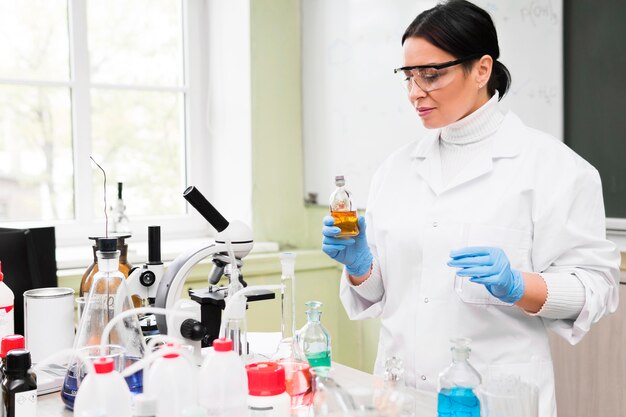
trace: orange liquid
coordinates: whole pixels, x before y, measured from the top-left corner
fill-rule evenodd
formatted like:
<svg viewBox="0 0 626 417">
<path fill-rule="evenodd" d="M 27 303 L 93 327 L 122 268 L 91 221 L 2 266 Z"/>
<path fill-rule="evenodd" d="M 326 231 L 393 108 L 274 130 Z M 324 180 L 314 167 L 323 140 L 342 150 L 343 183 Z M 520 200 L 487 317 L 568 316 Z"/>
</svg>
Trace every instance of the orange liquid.
<svg viewBox="0 0 626 417">
<path fill-rule="evenodd" d="M 358 217 L 356 211 L 347 211 L 345 212 L 331 211 L 331 215 L 334 219 L 334 225 L 340 228 L 341 231 L 338 237 L 350 237 L 359 235 L 358 222 Z"/>
</svg>

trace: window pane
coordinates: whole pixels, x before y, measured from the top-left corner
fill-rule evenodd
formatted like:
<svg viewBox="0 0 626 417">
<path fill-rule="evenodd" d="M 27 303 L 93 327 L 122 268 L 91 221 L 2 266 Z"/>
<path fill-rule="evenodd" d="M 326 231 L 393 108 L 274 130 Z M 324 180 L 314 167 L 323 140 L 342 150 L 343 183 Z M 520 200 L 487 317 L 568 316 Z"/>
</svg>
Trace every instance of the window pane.
<svg viewBox="0 0 626 417">
<path fill-rule="evenodd" d="M 69 45 L 67 0 L 0 0 L 0 58 L 0 77 L 15 79 L 36 79 L 64 81 L 69 79 Z"/>
<path fill-rule="evenodd" d="M 55 220 L 66 220 L 74 218 L 72 137 L 71 122 L 71 102 L 69 90 L 64 88 L 8 86 L 0 86 L 0 221 Z"/>
<path fill-rule="evenodd" d="M 92 82 L 99 83 L 166 86 L 179 86 L 183 84 L 182 29 L 181 0 L 96 0 L 88 2 L 88 36 L 92 75 Z"/>
<path fill-rule="evenodd" d="M 184 95 L 180 93 L 141 92 L 92 89 L 92 110 L 93 148 L 94 156 L 107 173 L 109 207 L 116 196 L 116 182 L 124 182 L 124 198 L 130 220 L 153 215 L 173 215 L 186 213 L 182 195 L 185 182 L 184 159 L 184 135 L 183 112 Z M 95 216 L 99 218 L 103 217 L 102 176 L 100 170 L 93 170 Z"/>
</svg>

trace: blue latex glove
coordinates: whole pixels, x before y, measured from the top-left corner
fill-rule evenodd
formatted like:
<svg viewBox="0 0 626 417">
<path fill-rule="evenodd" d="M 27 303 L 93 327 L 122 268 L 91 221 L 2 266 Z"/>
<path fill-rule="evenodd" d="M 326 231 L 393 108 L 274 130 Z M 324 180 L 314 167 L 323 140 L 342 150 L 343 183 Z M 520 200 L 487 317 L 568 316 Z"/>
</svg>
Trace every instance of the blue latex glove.
<svg viewBox="0 0 626 417">
<path fill-rule="evenodd" d="M 323 220 L 322 236 L 324 236 L 322 242 L 322 250 L 331 258 L 345 265 L 348 273 L 353 276 L 360 277 L 368 273 L 372 263 L 373 258 L 366 239 L 366 226 L 364 216 L 359 216 L 358 221 L 359 235 L 352 238 L 335 238 L 341 231 L 339 227 L 334 226 L 334 219 L 330 216 L 326 216 Z"/>
<path fill-rule="evenodd" d="M 524 294 L 525 287 L 523 277 L 521 272 L 511 268 L 509 260 L 505 253 L 502 249 L 495 247 L 468 247 L 453 251 L 449 254 L 452 259 L 447 264 L 452 267 L 461 268 L 457 273 L 458 276 L 470 277 L 471 282 L 479 283 L 485 285 L 486 289 L 495 297 L 507 303 L 515 303 L 521 299 Z"/>
</svg>

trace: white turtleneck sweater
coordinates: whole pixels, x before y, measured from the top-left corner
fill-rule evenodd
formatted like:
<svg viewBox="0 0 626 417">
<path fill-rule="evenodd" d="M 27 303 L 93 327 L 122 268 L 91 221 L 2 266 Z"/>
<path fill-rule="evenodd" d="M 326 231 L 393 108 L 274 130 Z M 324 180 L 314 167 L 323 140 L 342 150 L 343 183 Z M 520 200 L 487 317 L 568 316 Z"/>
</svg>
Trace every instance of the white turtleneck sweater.
<svg viewBox="0 0 626 417">
<path fill-rule="evenodd" d="M 495 133 L 504 119 L 504 115 L 500 110 L 498 104 L 498 92 L 490 100 L 477 110 L 464 118 L 443 128 L 440 133 L 439 147 L 443 182 L 447 184 L 475 158 L 488 147 L 495 137 Z M 542 277 L 546 283 L 548 290 L 548 296 L 544 305 L 536 315 L 548 318 L 559 319 L 575 319 L 583 308 L 585 300 L 585 289 L 581 281 L 573 275 L 549 274 Z"/>
</svg>

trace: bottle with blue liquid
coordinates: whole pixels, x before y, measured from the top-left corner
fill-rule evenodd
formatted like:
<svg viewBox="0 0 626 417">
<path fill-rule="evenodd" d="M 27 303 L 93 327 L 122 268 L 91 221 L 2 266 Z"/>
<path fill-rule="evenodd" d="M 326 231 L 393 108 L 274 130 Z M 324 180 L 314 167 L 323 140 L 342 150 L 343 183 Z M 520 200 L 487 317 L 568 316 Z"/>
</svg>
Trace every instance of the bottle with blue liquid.
<svg viewBox="0 0 626 417">
<path fill-rule="evenodd" d="M 439 375 L 438 412 L 438 417 L 480 417 L 480 404 L 475 391 L 482 381 L 479 372 L 469 363 L 470 345 L 470 339 L 464 338 L 451 339 L 452 363 Z"/>
</svg>

